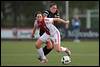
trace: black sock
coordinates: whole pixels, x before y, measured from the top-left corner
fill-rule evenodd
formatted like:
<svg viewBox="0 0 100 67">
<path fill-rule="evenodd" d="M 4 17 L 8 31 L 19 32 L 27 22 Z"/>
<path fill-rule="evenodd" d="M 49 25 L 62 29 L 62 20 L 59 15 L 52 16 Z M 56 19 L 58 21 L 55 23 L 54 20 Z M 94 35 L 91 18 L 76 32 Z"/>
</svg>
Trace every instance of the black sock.
<svg viewBox="0 0 100 67">
<path fill-rule="evenodd" d="M 54 48 L 49 49 L 48 50 L 46 45 L 43 49 L 44 55 L 46 55 Z"/>
</svg>

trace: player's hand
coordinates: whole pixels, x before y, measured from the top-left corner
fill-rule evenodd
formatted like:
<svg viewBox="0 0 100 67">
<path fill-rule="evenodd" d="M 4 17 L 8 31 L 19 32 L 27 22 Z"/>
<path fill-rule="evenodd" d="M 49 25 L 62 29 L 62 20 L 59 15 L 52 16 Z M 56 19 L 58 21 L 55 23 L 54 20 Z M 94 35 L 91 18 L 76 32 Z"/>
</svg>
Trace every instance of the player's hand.
<svg viewBox="0 0 100 67">
<path fill-rule="evenodd" d="M 67 19 L 66 24 L 69 24 L 69 20 L 68 21 Z"/>
<path fill-rule="evenodd" d="M 32 33 L 31 38 L 34 38 L 34 34 L 33 35 Z"/>
<path fill-rule="evenodd" d="M 69 20 L 67 20 L 66 23 L 65 28 L 67 29 L 69 26 Z"/>
</svg>

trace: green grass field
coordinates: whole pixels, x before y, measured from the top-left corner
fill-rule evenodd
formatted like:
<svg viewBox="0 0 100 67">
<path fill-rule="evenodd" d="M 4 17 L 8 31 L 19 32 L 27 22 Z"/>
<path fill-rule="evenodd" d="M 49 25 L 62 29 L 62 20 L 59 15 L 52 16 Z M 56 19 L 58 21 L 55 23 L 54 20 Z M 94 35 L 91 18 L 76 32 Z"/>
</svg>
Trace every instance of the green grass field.
<svg viewBox="0 0 100 67">
<path fill-rule="evenodd" d="M 62 53 L 58 53 L 54 50 L 52 50 L 48 56 L 48 61 L 49 59 L 48 63 L 44 64 L 39 63 L 39 60 L 36 58 L 38 57 L 36 48 L 35 47 L 35 42 L 37 41 L 1 41 L 1 66 L 99 66 L 99 41 L 82 41 L 79 43 L 75 43 L 71 41 L 62 41 L 62 46 L 70 48 L 72 53 L 72 61 L 71 63 L 67 65 L 63 65 L 60 61 L 62 56 L 65 54 Z"/>
</svg>

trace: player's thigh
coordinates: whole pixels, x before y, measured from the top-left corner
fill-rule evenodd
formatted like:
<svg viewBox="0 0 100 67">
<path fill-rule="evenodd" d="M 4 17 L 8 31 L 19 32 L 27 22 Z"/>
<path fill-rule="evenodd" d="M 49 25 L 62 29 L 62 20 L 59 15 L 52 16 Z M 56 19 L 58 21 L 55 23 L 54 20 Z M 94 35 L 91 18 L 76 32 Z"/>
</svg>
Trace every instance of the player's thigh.
<svg viewBox="0 0 100 67">
<path fill-rule="evenodd" d="M 57 32 L 54 36 L 53 40 L 54 44 L 54 49 L 59 52 L 60 50 L 60 40 L 61 42 L 60 32 Z"/>
<path fill-rule="evenodd" d="M 43 42 L 46 42 L 49 37 L 49 34 L 48 36 L 45 32 L 37 41 L 36 44 L 36 48 L 40 48 Z"/>
<path fill-rule="evenodd" d="M 60 52 L 60 44 L 56 44 L 55 46 L 54 44 L 54 49 L 58 52 Z"/>
<path fill-rule="evenodd" d="M 36 48 L 40 48 L 42 44 L 42 40 L 38 39 L 36 42 Z"/>
<path fill-rule="evenodd" d="M 43 42 L 46 42 L 50 37 L 48 34 L 44 33 L 39 39 Z"/>
</svg>

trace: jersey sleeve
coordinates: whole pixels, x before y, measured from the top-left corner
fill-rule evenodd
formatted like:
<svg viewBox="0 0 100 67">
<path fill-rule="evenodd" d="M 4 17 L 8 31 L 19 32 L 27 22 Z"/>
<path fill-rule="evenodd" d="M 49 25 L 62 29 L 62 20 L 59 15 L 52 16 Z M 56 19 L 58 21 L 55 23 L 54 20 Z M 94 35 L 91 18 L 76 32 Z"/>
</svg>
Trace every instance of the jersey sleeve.
<svg viewBox="0 0 100 67">
<path fill-rule="evenodd" d="M 60 16 L 61 15 L 57 12 L 55 16 L 55 18 L 59 18 Z"/>
<path fill-rule="evenodd" d="M 43 16 L 48 16 L 49 14 L 50 13 L 46 10 L 45 12 L 44 10 Z"/>
</svg>

